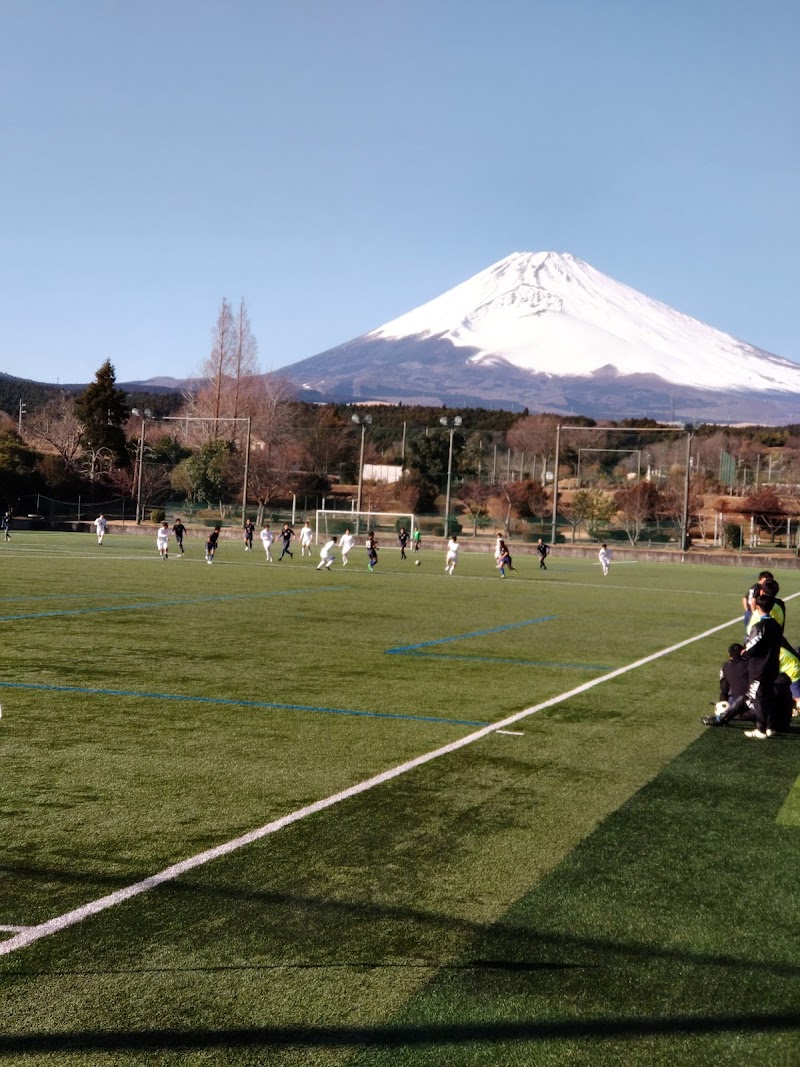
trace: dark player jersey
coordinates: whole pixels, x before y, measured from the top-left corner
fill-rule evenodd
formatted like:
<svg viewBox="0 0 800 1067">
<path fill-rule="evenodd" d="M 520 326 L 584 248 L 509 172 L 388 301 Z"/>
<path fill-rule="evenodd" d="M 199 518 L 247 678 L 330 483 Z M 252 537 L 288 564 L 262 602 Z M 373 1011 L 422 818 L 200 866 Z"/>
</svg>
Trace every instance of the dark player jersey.
<svg viewBox="0 0 800 1067">
<path fill-rule="evenodd" d="M 409 538 L 408 533 L 402 532 L 398 534 L 398 540 L 400 547 L 405 548 L 409 542 Z"/>
<path fill-rule="evenodd" d="M 720 701 L 727 701 L 731 703 L 738 698 L 746 695 L 748 687 L 748 661 L 740 656 L 736 659 L 729 660 L 723 664 L 720 670 Z"/>
<path fill-rule="evenodd" d="M 180 542 L 185 534 L 186 530 L 185 526 L 181 523 L 175 523 L 172 528 L 173 533 L 177 540 Z"/>
<path fill-rule="evenodd" d="M 779 659 L 782 640 L 782 632 L 779 624 L 770 616 L 762 616 L 750 632 L 745 645 L 745 653 L 748 666 L 748 676 L 750 681 L 775 679 L 779 671 Z"/>
<path fill-rule="evenodd" d="M 290 528 L 285 529 L 281 529 L 280 536 L 286 546 L 288 547 L 295 532 Z"/>
<path fill-rule="evenodd" d="M 207 542 L 208 546 L 216 547 L 218 542 L 219 535 L 219 531 L 213 531 L 209 536 Z"/>
</svg>

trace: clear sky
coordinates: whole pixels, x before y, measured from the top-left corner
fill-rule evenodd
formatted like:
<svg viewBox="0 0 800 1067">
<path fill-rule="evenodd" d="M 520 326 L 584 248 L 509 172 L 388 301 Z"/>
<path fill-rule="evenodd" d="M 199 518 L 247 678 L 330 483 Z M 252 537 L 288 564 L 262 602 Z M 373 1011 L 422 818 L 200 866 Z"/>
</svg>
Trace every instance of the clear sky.
<svg viewBox="0 0 800 1067">
<path fill-rule="evenodd" d="M 120 381 L 195 374 L 206 354 L 221 297 L 247 302 L 263 369 L 276 369 L 360 335 L 432 298 L 514 251 L 569 251 L 621 281 L 764 349 L 800 361 L 800 63 L 800 3 L 793 0 L 203 0 L 0 0 L 0 371 L 41 381 L 84 382 L 109 357 Z"/>
</svg>

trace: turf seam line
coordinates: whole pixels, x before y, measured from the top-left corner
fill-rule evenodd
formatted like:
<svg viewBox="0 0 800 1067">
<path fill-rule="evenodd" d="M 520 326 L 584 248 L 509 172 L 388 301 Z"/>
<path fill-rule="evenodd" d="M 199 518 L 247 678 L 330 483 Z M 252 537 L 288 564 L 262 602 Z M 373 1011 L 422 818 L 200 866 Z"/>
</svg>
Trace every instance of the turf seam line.
<svg viewBox="0 0 800 1067">
<path fill-rule="evenodd" d="M 406 646 L 400 646 L 386 650 L 386 654 L 401 654 L 432 646 L 501 632 L 552 620 L 557 616 L 551 615 L 481 630 L 432 640 Z"/>
<path fill-rule="evenodd" d="M 106 605 L 98 607 L 65 609 L 5 616 L 0 616 L 0 622 L 25 620 L 52 617 L 137 610 L 235 600 L 247 600 L 315 593 L 319 591 L 339 591 L 347 587 L 311 587 L 298 589 L 269 591 L 253 594 L 211 595 L 189 599 L 155 601 L 118 605 Z"/>
<path fill-rule="evenodd" d="M 415 715 L 399 713 L 364 711 L 355 709 L 343 709 L 241 699 L 211 697 L 143 691 L 132 691 L 44 684 L 0 681 L 0 688 L 20 690 L 48 691 L 75 694 L 127 697 L 230 706 L 236 706 L 277 710 L 305 711 L 313 713 L 384 719 L 396 719 L 448 725 L 471 726 L 487 725 L 486 720 L 456 720 L 444 717 Z"/>
<path fill-rule="evenodd" d="M 520 659 L 470 655 L 412 651 L 406 652 L 401 652 L 394 650 L 389 650 L 397 654 L 417 658 L 427 658 L 443 660 L 453 659 L 469 661 L 550 668 L 606 671 L 612 669 L 604 665 L 569 663 L 560 663 L 545 661 L 536 661 Z"/>
<path fill-rule="evenodd" d="M 267 837 L 310 816 L 357 796 L 439 758 L 457 751 L 489 735 L 618 677 L 742 622 L 741 613 L 734 618 L 694 636 L 667 647 L 538 704 L 512 714 L 497 722 L 482 728 L 444 746 L 423 754 L 336 793 L 295 810 L 245 834 L 182 860 L 140 881 L 89 902 L 35 926 L 0 943 L 0 956 L 8 955 L 177 878 L 195 869 Z M 784 598 L 788 600 L 800 595 L 796 593 Z"/>
</svg>

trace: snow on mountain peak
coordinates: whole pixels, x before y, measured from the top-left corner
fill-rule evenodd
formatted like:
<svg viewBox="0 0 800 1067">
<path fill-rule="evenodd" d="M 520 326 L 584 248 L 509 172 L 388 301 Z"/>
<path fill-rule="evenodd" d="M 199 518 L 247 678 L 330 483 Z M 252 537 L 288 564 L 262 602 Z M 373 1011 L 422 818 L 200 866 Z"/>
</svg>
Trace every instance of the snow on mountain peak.
<svg viewBox="0 0 800 1067">
<path fill-rule="evenodd" d="M 440 296 L 373 331 L 366 338 L 440 337 L 472 350 L 470 364 L 501 360 L 530 373 L 555 373 L 562 376 L 589 376 L 613 367 L 619 375 L 652 374 L 676 384 L 708 389 L 800 392 L 800 365 L 753 347 L 650 298 L 600 272 L 571 254 L 550 252 L 513 253 Z"/>
</svg>

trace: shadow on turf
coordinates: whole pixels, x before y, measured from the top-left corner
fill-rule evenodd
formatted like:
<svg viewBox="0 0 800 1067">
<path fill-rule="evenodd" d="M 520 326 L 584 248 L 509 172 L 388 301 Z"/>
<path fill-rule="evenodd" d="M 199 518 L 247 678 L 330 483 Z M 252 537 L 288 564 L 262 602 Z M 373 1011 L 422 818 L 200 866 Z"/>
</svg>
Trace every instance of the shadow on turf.
<svg viewBox="0 0 800 1067">
<path fill-rule="evenodd" d="M 265 1027 L 189 1031 L 175 1030 L 78 1032 L 57 1034 L 38 1033 L 0 1037 L 0 1054 L 23 1054 L 93 1051 L 149 1051 L 259 1047 L 272 1048 L 289 1046 L 319 1048 L 400 1048 L 404 1046 L 451 1046 L 477 1043 L 656 1037 L 680 1034 L 701 1036 L 725 1033 L 765 1033 L 800 1029 L 800 1013 L 754 1014 L 738 1016 L 680 1016 L 661 1018 L 638 1018 L 509 1023 L 381 1027 Z"/>
<path fill-rule="evenodd" d="M 265 907 L 289 909 L 294 916 L 305 910 L 309 923 L 316 919 L 341 926 L 346 921 L 369 922 L 397 921 L 406 931 L 410 922 L 424 928 L 458 932 L 471 937 L 479 935 L 488 940 L 494 956 L 462 961 L 414 958 L 407 963 L 396 959 L 389 963 L 378 960 L 342 960 L 317 963 L 295 959 L 269 964 L 178 968 L 73 969 L 29 970 L 20 968 L 3 972 L 6 976 L 20 977 L 193 971 L 279 969 L 417 967 L 443 969 L 479 969 L 503 972 L 609 967 L 611 961 L 666 961 L 716 967 L 743 968 L 791 977 L 800 976 L 800 964 L 763 960 L 752 960 L 657 946 L 578 936 L 560 931 L 538 931 L 525 926 L 495 922 L 487 924 L 412 908 L 304 897 L 290 894 L 192 883 L 186 880 L 161 885 L 156 893 L 256 902 Z M 80 882 L 117 888 L 130 884 L 131 876 L 100 876 L 78 872 L 43 870 L 28 866 L 0 866 L 0 873 L 33 876 L 49 881 Z M 591 958 L 572 960 L 540 958 L 546 953 L 562 955 L 568 952 L 592 954 Z"/>
</svg>

